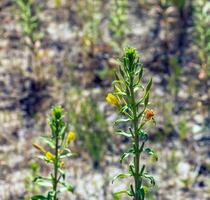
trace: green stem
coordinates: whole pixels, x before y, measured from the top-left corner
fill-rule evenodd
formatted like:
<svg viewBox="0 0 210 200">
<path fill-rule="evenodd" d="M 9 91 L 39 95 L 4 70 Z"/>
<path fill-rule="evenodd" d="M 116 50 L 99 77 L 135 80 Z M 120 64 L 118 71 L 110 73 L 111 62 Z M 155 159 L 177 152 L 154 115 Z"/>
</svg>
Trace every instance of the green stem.
<svg viewBox="0 0 210 200">
<path fill-rule="evenodd" d="M 133 85 L 133 79 L 131 76 L 130 83 L 131 101 L 133 113 L 133 119 L 132 124 L 133 122 L 134 136 L 134 147 L 135 151 L 134 160 L 135 173 L 134 177 L 135 185 L 135 193 L 134 200 L 140 200 L 139 192 L 138 192 L 141 185 L 141 183 L 139 177 L 139 170 L 140 166 L 139 163 L 140 159 L 139 144 L 138 124 L 137 108 L 136 105 L 134 90 Z"/>
<path fill-rule="evenodd" d="M 53 191 L 55 192 L 54 199 L 55 200 L 57 200 L 57 190 L 58 176 L 58 137 L 56 133 L 56 138 L 55 153 L 54 168 L 54 177 L 53 181 L 54 179 L 53 186 Z"/>
</svg>

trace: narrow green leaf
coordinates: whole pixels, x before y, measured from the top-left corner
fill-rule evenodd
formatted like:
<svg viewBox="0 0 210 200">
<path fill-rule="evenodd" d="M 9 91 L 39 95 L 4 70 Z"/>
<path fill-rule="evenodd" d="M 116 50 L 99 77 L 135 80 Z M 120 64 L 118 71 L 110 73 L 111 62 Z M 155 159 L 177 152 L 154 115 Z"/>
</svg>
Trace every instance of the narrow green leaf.
<svg viewBox="0 0 210 200">
<path fill-rule="evenodd" d="M 149 93 L 147 93 L 144 100 L 144 105 L 146 108 L 149 102 Z"/>
<path fill-rule="evenodd" d="M 32 197 L 31 200 L 50 200 L 46 197 L 41 195 L 36 195 Z"/>
<path fill-rule="evenodd" d="M 116 180 L 119 179 L 123 179 L 131 176 L 131 174 L 127 173 L 122 173 L 117 175 L 113 178 L 112 183 Z"/>
<path fill-rule="evenodd" d="M 121 190 L 123 191 L 116 192 L 115 191 L 112 195 L 114 199 L 115 200 L 121 200 L 121 196 L 124 194 L 127 194 L 127 190 Z"/>
<path fill-rule="evenodd" d="M 139 82 L 142 78 L 144 69 L 143 68 L 142 66 L 139 73 Z"/>
<path fill-rule="evenodd" d="M 126 137 L 131 137 L 133 136 L 129 133 L 127 133 L 121 130 L 120 130 L 116 132 L 118 135 L 122 135 Z"/>
<path fill-rule="evenodd" d="M 158 158 L 158 157 L 156 153 L 153 149 L 146 147 L 148 148 L 144 148 L 143 152 L 147 153 L 149 155 L 153 156 L 153 157 L 157 162 Z"/>
<path fill-rule="evenodd" d="M 146 87 L 146 93 L 148 93 L 151 88 L 152 82 L 152 78 L 151 78 Z"/>
</svg>

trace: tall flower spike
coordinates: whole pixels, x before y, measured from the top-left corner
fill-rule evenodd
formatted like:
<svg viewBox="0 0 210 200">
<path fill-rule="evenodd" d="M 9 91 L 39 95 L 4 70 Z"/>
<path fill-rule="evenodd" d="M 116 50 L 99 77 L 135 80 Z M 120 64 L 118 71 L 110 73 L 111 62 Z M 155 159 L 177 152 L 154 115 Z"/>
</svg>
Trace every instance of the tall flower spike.
<svg viewBox="0 0 210 200">
<path fill-rule="evenodd" d="M 122 123 L 126 123 L 128 124 L 118 127 L 126 127 L 126 130 L 119 130 L 117 133 L 124 136 L 130 138 L 130 146 L 129 151 L 123 154 L 121 158 L 121 162 L 125 159 L 132 158 L 131 163 L 130 161 L 128 172 L 117 175 L 114 179 L 119 179 L 129 177 L 133 177 L 133 182 L 128 189 L 115 193 L 120 200 L 120 196 L 124 193 L 128 194 L 132 200 L 144 200 L 147 186 L 143 184 L 145 183 L 144 179 L 148 179 L 152 186 L 155 184 L 154 178 L 147 173 L 145 164 L 141 164 L 141 156 L 144 152 L 149 155 L 156 155 L 155 151 L 149 147 L 145 147 L 145 145 L 148 140 L 148 134 L 144 130 L 144 124 L 148 121 L 154 118 L 154 112 L 146 107 L 149 105 L 149 95 L 152 83 L 152 78 L 147 84 L 145 88 L 142 83 L 143 69 L 141 65 L 137 51 L 133 48 L 126 48 L 123 56 L 121 60 L 121 64 L 119 70 L 116 74 L 116 79 L 113 83 L 114 87 L 114 90 L 117 95 L 117 97 L 110 93 L 108 95 L 106 99 L 110 104 L 114 105 L 118 105 L 118 113 L 124 117 L 116 120 L 115 124 Z M 140 99 L 139 94 L 143 93 L 143 95 Z M 124 102 L 120 104 L 119 102 Z"/>
</svg>

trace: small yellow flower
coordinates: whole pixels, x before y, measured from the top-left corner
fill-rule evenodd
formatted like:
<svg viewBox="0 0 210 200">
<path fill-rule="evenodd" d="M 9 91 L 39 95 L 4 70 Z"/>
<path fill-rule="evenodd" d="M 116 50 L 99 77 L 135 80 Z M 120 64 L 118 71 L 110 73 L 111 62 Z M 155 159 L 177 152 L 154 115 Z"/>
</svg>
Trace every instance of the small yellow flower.
<svg viewBox="0 0 210 200">
<path fill-rule="evenodd" d="M 39 145 L 35 143 L 33 143 L 33 146 L 44 154 L 46 153 L 46 150 L 42 147 Z"/>
<path fill-rule="evenodd" d="M 54 160 L 54 156 L 55 157 L 52 153 L 48 151 L 47 153 L 46 151 L 45 157 L 49 160 Z"/>
<path fill-rule="evenodd" d="M 120 102 L 119 102 L 118 98 L 111 93 L 108 93 L 107 98 L 106 96 L 106 101 L 110 104 L 115 106 L 119 106 Z"/>
<path fill-rule="evenodd" d="M 73 142 L 76 138 L 76 136 L 75 132 L 71 131 L 70 131 L 68 135 L 66 140 L 66 144 L 69 145 L 72 140 Z"/>
</svg>

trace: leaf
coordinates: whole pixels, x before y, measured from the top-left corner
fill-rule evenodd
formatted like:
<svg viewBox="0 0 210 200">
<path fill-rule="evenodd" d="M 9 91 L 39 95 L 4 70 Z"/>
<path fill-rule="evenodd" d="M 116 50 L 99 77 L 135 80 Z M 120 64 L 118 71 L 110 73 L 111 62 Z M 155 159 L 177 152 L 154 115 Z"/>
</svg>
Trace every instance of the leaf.
<svg viewBox="0 0 210 200">
<path fill-rule="evenodd" d="M 126 158 L 135 151 L 133 150 L 135 149 L 131 148 L 125 153 L 123 153 L 123 155 L 121 157 L 120 161 L 122 164 L 122 161 Z"/>
<path fill-rule="evenodd" d="M 36 195 L 32 197 L 31 200 L 50 200 L 46 197 L 41 195 Z"/>
<path fill-rule="evenodd" d="M 36 176 L 38 177 L 35 177 L 34 182 L 41 186 L 47 187 L 51 187 L 52 186 L 51 179 L 49 178 L 45 178 L 40 176 Z"/>
<path fill-rule="evenodd" d="M 129 121 L 131 120 L 129 118 L 125 119 L 127 118 L 122 118 L 117 120 L 116 119 L 115 124 Z"/>
<path fill-rule="evenodd" d="M 128 177 L 132 175 L 128 173 L 122 173 L 117 175 L 113 178 L 112 183 L 116 180 L 119 179 L 123 179 Z"/>
<path fill-rule="evenodd" d="M 144 141 L 147 141 L 148 139 L 148 133 L 142 130 L 141 129 L 139 133 L 140 135 L 140 139 Z"/>
<path fill-rule="evenodd" d="M 144 106 L 147 107 L 149 100 L 149 94 L 148 92 L 145 96 L 144 102 Z"/>
<path fill-rule="evenodd" d="M 127 194 L 127 190 L 121 190 L 123 191 L 116 192 L 112 194 L 112 195 L 114 199 L 115 200 L 121 200 L 122 193 L 123 194 Z"/>
<path fill-rule="evenodd" d="M 118 135 L 122 135 L 126 137 L 131 137 L 133 136 L 129 133 L 127 133 L 121 130 L 120 130 L 116 132 Z"/>
<path fill-rule="evenodd" d="M 144 70 L 142 66 L 139 73 L 139 81 L 140 81 L 143 75 L 143 72 Z"/>
<path fill-rule="evenodd" d="M 152 186 L 153 185 L 154 186 L 155 185 L 155 181 L 153 176 L 149 175 L 146 173 L 144 173 L 143 176 L 144 178 L 149 179 L 149 180 Z"/>
<path fill-rule="evenodd" d="M 76 155 L 76 154 L 69 152 L 71 153 L 66 153 L 61 155 L 60 158 L 61 159 L 68 157 L 72 157 L 72 156 Z"/>
<path fill-rule="evenodd" d="M 54 141 L 48 136 L 42 136 L 40 137 L 42 141 L 49 145 L 50 147 L 54 149 L 55 147 Z"/>
<path fill-rule="evenodd" d="M 61 182 L 60 184 L 64 186 L 63 190 L 65 187 L 66 191 L 73 192 L 75 188 L 71 185 L 65 182 Z"/>
<path fill-rule="evenodd" d="M 144 148 L 143 152 L 147 153 L 149 155 L 153 156 L 153 157 L 157 162 L 158 158 L 158 157 L 156 153 L 153 149 L 146 147 L 148 148 Z"/>
<path fill-rule="evenodd" d="M 152 78 L 151 78 L 146 87 L 146 93 L 148 93 L 151 88 L 152 82 Z"/>
<path fill-rule="evenodd" d="M 67 129 L 67 125 L 64 125 L 60 131 L 59 134 L 60 135 L 62 139 L 64 139 L 66 130 Z"/>
</svg>

